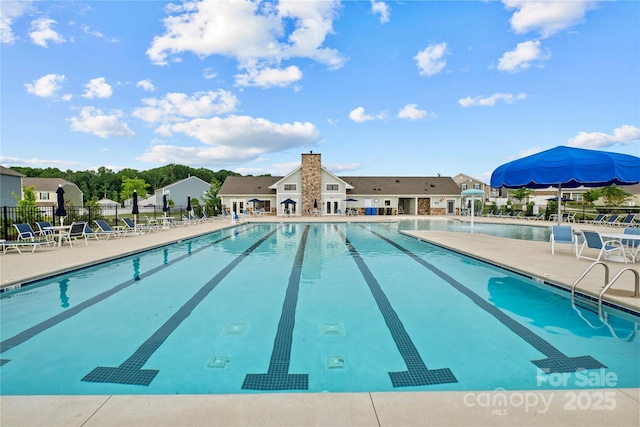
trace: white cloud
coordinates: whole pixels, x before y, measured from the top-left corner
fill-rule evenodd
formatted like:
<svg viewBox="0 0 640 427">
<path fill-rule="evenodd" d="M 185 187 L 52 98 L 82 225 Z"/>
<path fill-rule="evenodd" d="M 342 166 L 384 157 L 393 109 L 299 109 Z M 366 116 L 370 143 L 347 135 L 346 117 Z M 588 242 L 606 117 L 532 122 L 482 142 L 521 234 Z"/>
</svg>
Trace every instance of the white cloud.
<svg viewBox="0 0 640 427">
<path fill-rule="evenodd" d="M 32 83 L 28 83 L 24 85 L 28 92 L 41 97 L 47 98 L 55 96 L 58 91 L 62 88 L 60 84 L 66 81 L 66 77 L 64 75 L 52 74 L 48 74 L 36 80 Z"/>
<path fill-rule="evenodd" d="M 500 71 L 517 72 L 528 69 L 533 61 L 541 61 L 548 60 L 551 56 L 550 50 L 546 49 L 544 53 L 540 48 L 540 41 L 528 41 L 517 44 L 516 49 L 505 53 L 498 61 L 498 68 Z"/>
<path fill-rule="evenodd" d="M 155 91 L 155 87 L 151 81 L 150 79 L 146 79 L 138 82 L 137 81 L 136 87 L 141 87 L 144 91 L 148 91 L 151 92 Z"/>
<path fill-rule="evenodd" d="M 24 1 L 2 0 L 0 3 L 0 43 L 5 43 L 9 44 L 14 42 L 16 38 L 12 30 L 11 26 L 16 18 L 19 18 L 25 14 L 31 8 L 32 2 L 30 1 Z"/>
<path fill-rule="evenodd" d="M 153 145 L 137 159 L 148 162 L 172 162 L 186 164 L 202 164 L 221 165 L 255 160 L 266 153 L 282 151 L 293 148 L 314 146 L 319 138 L 319 132 L 313 124 L 299 122 L 279 124 L 265 119 L 231 115 L 225 118 L 194 119 L 188 122 L 183 122 L 164 126 L 163 128 L 167 135 L 180 133 L 200 141 L 206 146 L 188 147 L 183 147 L 171 145 Z"/>
<path fill-rule="evenodd" d="M 217 75 L 217 74 L 212 68 L 208 67 L 204 70 L 203 75 L 203 77 L 206 79 L 212 79 L 218 76 Z"/>
<path fill-rule="evenodd" d="M 302 73 L 297 66 L 290 66 L 284 69 L 271 68 L 267 67 L 260 69 L 249 69 L 247 73 L 235 75 L 237 86 L 256 86 L 266 88 L 273 86 L 285 87 L 302 79 Z"/>
<path fill-rule="evenodd" d="M 187 119 L 203 117 L 208 117 L 215 114 L 223 114 L 235 111 L 239 102 L 233 93 L 223 90 L 218 91 L 198 92 L 191 96 L 181 93 L 169 93 L 163 98 L 147 98 L 142 100 L 145 107 L 138 108 L 131 115 L 149 123 L 162 123 L 180 121 Z"/>
<path fill-rule="evenodd" d="M 44 166 L 45 167 L 56 167 L 64 169 L 68 169 L 75 166 L 77 166 L 81 163 L 74 161 L 31 158 L 29 159 L 7 156 L 0 156 L 0 162 L 3 166 L 7 167 L 11 165 L 26 165 L 38 167 Z"/>
<path fill-rule="evenodd" d="M 335 174 L 346 172 L 351 172 L 360 169 L 363 165 L 360 163 L 331 163 L 326 165 L 327 169 L 331 170 Z"/>
<path fill-rule="evenodd" d="M 469 97 L 463 98 L 458 101 L 460 105 L 464 107 L 479 106 L 494 106 L 498 101 L 502 101 L 507 104 L 511 104 L 517 101 L 526 99 L 526 93 L 520 93 L 515 95 L 510 93 L 495 93 L 487 98 L 477 97 L 473 98 Z"/>
<path fill-rule="evenodd" d="M 78 131 L 96 135 L 104 139 L 111 137 L 132 137 L 136 134 L 129 128 L 127 124 L 121 121 L 122 116 L 122 112 L 118 110 L 113 111 L 109 114 L 105 114 L 100 110 L 93 107 L 83 107 L 78 117 L 73 117 L 67 120 L 71 123 L 70 128 L 74 131 Z"/>
<path fill-rule="evenodd" d="M 109 98 L 112 94 L 112 87 L 108 84 L 106 82 L 105 78 L 101 77 L 93 79 L 87 84 L 85 86 L 86 89 L 84 94 L 82 96 L 86 98 Z"/>
<path fill-rule="evenodd" d="M 339 5 L 339 1 L 305 1 L 285 0 L 275 3 L 244 0 L 231 2 L 206 0 L 200 2 L 188 1 L 180 5 L 171 5 L 165 9 L 171 15 L 164 19 L 165 34 L 155 37 L 146 53 L 154 64 L 166 65 L 170 56 L 174 57 L 187 51 L 202 58 L 213 55 L 220 55 L 236 58 L 240 70 L 254 69 L 259 73 L 264 68 L 279 69 L 281 61 L 296 57 L 308 58 L 327 65 L 331 69 L 337 69 L 343 66 L 345 59 L 338 51 L 323 46 L 327 35 L 333 33 L 332 25 Z M 269 84 L 274 81 L 266 78 L 265 83 Z M 240 78 L 245 78 L 247 74 L 239 74 Z M 280 80 L 281 85 L 290 80 Z"/>
<path fill-rule="evenodd" d="M 579 23 L 583 21 L 587 11 L 596 7 L 596 1 L 533 1 L 511 0 L 503 0 L 506 9 L 516 9 L 510 20 L 511 26 L 516 33 L 521 34 L 531 31 L 538 31 L 543 38 L 549 37 L 554 34 Z"/>
<path fill-rule="evenodd" d="M 425 75 L 429 76 L 434 75 L 443 70 L 446 65 L 446 62 L 443 58 L 446 53 L 447 46 L 446 41 L 438 44 L 432 44 L 427 47 L 418 53 L 414 58 L 420 70 L 420 75 Z"/>
<path fill-rule="evenodd" d="M 640 141 L 640 128 L 632 125 L 624 125 L 614 130 L 612 135 L 599 132 L 579 132 L 578 135 L 568 140 L 568 145 L 573 147 L 592 148 L 598 149 L 611 147 L 619 144 L 623 145 Z"/>
<path fill-rule="evenodd" d="M 397 117 L 403 119 L 416 120 L 421 119 L 427 116 L 427 111 L 418 109 L 416 104 L 407 104 L 399 111 Z"/>
<path fill-rule="evenodd" d="M 390 12 L 388 4 L 382 1 L 371 0 L 371 8 L 372 12 L 380 15 L 380 22 L 383 24 L 389 22 L 389 16 Z"/>
<path fill-rule="evenodd" d="M 367 121 L 374 120 L 374 117 L 370 115 L 365 114 L 365 109 L 362 107 L 357 107 L 348 114 L 349 118 L 353 121 L 360 123 Z"/>
<path fill-rule="evenodd" d="M 31 26 L 30 37 L 35 44 L 44 47 L 48 47 L 48 42 L 50 41 L 57 44 L 64 43 L 66 40 L 54 30 L 50 27 L 58 23 L 55 20 L 47 18 L 41 18 L 31 22 Z"/>
</svg>

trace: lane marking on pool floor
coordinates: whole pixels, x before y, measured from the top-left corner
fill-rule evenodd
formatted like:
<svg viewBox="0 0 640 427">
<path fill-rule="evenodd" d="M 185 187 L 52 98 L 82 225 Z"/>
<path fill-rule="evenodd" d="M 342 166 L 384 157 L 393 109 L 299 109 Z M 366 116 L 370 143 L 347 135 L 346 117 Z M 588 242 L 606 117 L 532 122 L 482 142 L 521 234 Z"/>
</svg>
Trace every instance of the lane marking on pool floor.
<svg viewBox="0 0 640 427">
<path fill-rule="evenodd" d="M 591 356 L 569 357 L 529 329 L 515 320 L 455 279 L 411 251 L 390 239 L 372 230 L 368 230 L 373 234 L 401 251 L 417 262 L 431 271 L 469 299 L 479 307 L 494 317 L 513 332 L 547 357 L 546 359 L 535 360 L 531 362 L 547 373 L 574 372 L 585 369 L 595 369 L 606 368 L 606 366 Z"/>
<path fill-rule="evenodd" d="M 262 390 L 308 390 L 308 374 L 289 374 L 292 344 L 293 340 L 292 336 L 295 325 L 295 316 L 307 238 L 310 226 L 307 224 L 303 232 L 290 275 L 280 318 L 267 373 L 263 374 L 247 374 L 241 389 Z"/>
<path fill-rule="evenodd" d="M 395 343 L 397 348 L 407 367 L 407 371 L 389 372 L 389 374 L 393 387 L 403 387 L 453 383 L 459 382 L 449 368 L 433 369 L 428 369 L 400 319 L 377 280 L 353 245 L 336 225 L 335 230 L 339 233 L 366 282 L 376 302 Z"/>
<path fill-rule="evenodd" d="M 92 297 L 66 310 L 23 331 L 12 337 L 0 342 L 0 353 L 4 353 L 52 327 L 53 327 L 66 320 L 136 283 L 141 280 L 150 276 L 190 256 L 232 237 L 232 235 L 228 235 L 194 250 L 192 250 L 189 244 L 187 253 L 180 256 L 173 260 L 168 261 L 168 254 L 165 249 L 163 264 L 153 268 L 144 273 L 140 274 L 139 257 L 132 258 L 132 262 L 134 270 L 134 276 L 133 278 L 121 283 L 106 291 Z M 0 367 L 8 362 L 12 359 L 0 359 Z M 240 232 L 245 232 L 250 230 L 255 227 L 246 228 Z"/>
<path fill-rule="evenodd" d="M 141 369 L 153 354 L 175 330 L 191 313 L 208 294 L 242 261 L 270 237 L 278 231 L 279 227 L 265 235 L 228 264 L 203 286 L 186 302 L 149 338 L 126 360 L 117 367 L 97 367 L 85 376 L 81 381 L 103 383 L 112 383 L 148 386 L 160 370 L 153 369 Z"/>
</svg>

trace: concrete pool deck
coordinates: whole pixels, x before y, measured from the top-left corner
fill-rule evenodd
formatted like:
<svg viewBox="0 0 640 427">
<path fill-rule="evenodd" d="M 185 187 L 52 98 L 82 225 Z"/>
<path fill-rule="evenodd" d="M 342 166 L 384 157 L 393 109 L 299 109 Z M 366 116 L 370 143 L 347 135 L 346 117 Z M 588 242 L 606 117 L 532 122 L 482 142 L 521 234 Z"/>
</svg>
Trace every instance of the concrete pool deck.
<svg viewBox="0 0 640 427">
<path fill-rule="evenodd" d="M 479 392 L 396 392 L 374 393 L 288 393 L 232 395 L 133 395 L 59 396 L 0 396 L 0 426 L 179 426 L 203 425 L 220 426 L 254 425 L 259 426 L 411 426 L 415 425 L 468 426 L 496 425 L 597 426 L 603 425 L 640 426 L 640 389 L 610 389 L 546 390 Z M 0 256 L 0 286 L 7 287 L 202 234 L 235 225 L 226 220 L 219 220 L 197 225 L 146 234 L 141 236 L 95 241 L 73 247 L 49 249 L 21 255 L 12 251 Z M 491 262 L 542 280 L 569 287 L 592 262 L 577 258 L 567 247 L 561 247 L 551 256 L 549 243 L 507 239 L 478 234 L 431 231 L 410 231 L 408 235 Z M 337 221 L 389 222 L 404 219 L 427 219 L 413 216 L 301 217 L 286 218 L 265 216 L 241 220 L 250 222 Z M 605 296 L 607 300 L 640 312 L 640 299 L 633 296 L 634 274 L 627 271 Z M 603 283 L 603 269 L 597 267 L 580 283 L 579 290 L 596 296 Z M 549 222 L 482 218 L 475 221 L 550 226 Z M 638 269 L 638 264 L 607 262 L 611 278 L 624 267 Z M 572 223 L 576 230 L 583 228 L 612 232 L 615 228 Z M 508 403 L 503 406 L 490 403 L 492 397 L 505 397 Z M 427 218 L 469 220 L 464 217 Z"/>
</svg>

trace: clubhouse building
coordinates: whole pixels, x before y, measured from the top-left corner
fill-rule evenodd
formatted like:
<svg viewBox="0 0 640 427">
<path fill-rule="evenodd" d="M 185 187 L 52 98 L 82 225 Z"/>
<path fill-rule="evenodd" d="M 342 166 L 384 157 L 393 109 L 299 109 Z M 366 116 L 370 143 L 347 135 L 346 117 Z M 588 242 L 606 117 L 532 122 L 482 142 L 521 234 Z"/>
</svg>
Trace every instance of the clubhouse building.
<svg viewBox="0 0 640 427">
<path fill-rule="evenodd" d="M 218 195 L 224 208 L 230 212 L 242 213 L 247 212 L 251 213 L 262 212 L 273 215 L 313 216 L 318 215 L 343 215 L 349 211 L 361 215 L 395 215 L 399 214 L 420 215 L 457 215 L 461 210 L 461 187 L 450 177 L 362 177 L 348 176 L 338 177 L 321 165 L 321 155 L 311 152 L 302 156 L 301 165 L 284 177 L 266 176 L 228 176 L 219 190 Z"/>
</svg>

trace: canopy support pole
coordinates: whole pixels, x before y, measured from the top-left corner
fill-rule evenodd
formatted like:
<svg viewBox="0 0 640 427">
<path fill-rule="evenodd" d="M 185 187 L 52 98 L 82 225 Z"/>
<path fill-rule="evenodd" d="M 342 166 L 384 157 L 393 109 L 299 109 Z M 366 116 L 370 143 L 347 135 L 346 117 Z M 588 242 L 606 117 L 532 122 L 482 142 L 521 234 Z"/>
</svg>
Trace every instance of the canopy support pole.
<svg viewBox="0 0 640 427">
<path fill-rule="evenodd" d="M 558 187 L 557 207 L 557 217 L 558 225 L 561 225 L 562 221 L 561 208 L 562 199 L 561 192 L 561 184 L 559 184 Z"/>
</svg>

